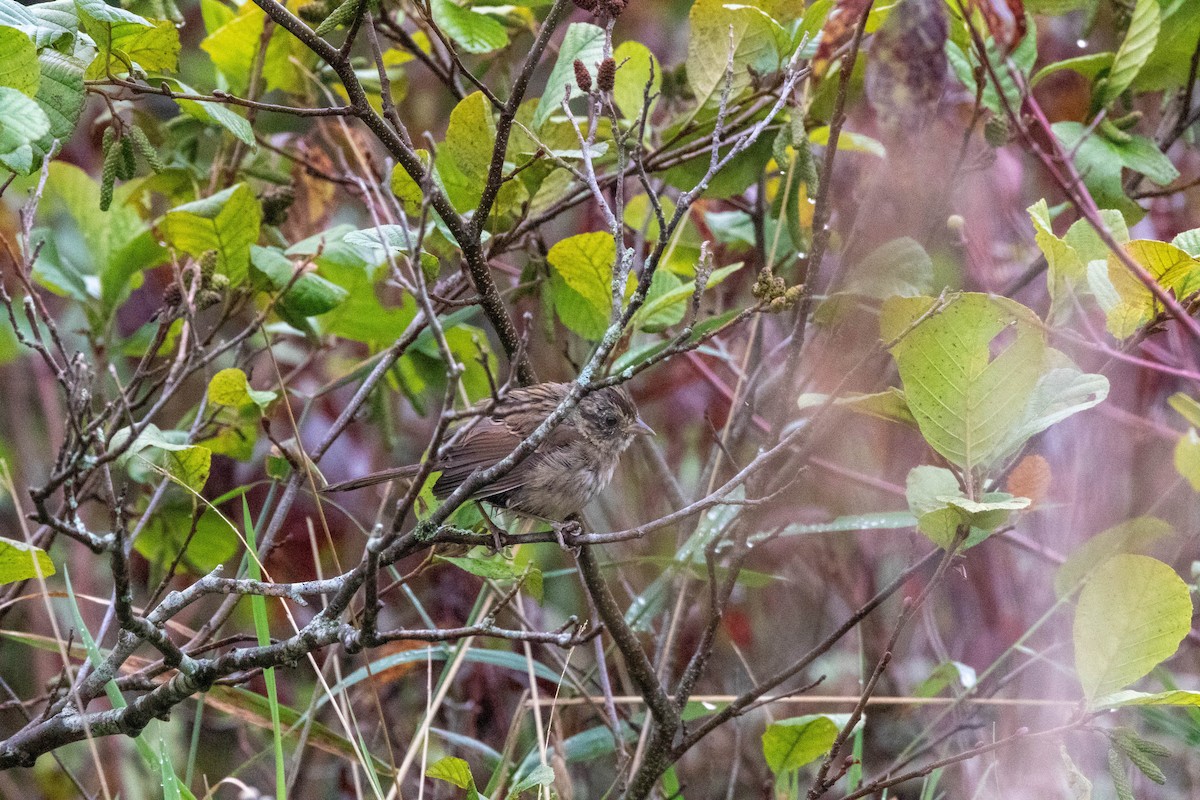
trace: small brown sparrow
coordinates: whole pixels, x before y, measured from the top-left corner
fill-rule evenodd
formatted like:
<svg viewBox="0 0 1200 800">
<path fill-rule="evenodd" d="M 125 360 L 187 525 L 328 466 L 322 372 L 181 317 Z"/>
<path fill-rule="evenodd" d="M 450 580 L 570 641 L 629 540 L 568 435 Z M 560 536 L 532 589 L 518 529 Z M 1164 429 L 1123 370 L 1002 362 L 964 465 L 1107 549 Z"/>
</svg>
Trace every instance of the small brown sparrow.
<svg viewBox="0 0 1200 800">
<path fill-rule="evenodd" d="M 653 430 L 641 419 L 629 394 L 622 387 L 607 387 L 585 395 L 571 413 L 557 425 L 535 451 L 498 479 L 479 488 L 472 497 L 523 515 L 559 522 L 582 509 L 609 483 L 621 455 L 637 435 L 653 435 Z M 435 497 L 446 498 L 476 470 L 488 469 L 511 453 L 565 399 L 571 384 L 545 383 L 513 390 L 474 423 L 459 440 L 440 455 L 432 468 L 443 471 L 433 487 Z M 418 467 L 414 465 L 386 470 L 326 487 L 325 492 L 340 492 L 416 475 Z"/>
</svg>

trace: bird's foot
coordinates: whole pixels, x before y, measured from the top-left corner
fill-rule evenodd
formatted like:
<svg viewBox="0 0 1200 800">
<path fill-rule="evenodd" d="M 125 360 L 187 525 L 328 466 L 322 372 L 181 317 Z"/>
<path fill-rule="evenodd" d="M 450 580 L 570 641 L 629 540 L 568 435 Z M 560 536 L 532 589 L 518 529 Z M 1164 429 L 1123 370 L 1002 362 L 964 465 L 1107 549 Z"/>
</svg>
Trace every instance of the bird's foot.
<svg viewBox="0 0 1200 800">
<path fill-rule="evenodd" d="M 575 520 L 569 520 L 565 522 L 555 522 L 551 524 L 552 530 L 560 547 L 564 550 L 569 551 L 573 551 L 578 549 L 578 545 L 572 544 L 568 544 L 568 542 L 583 533 L 583 527 L 579 521 Z"/>
<path fill-rule="evenodd" d="M 503 548 L 503 538 L 507 535 L 507 531 L 499 527 L 480 506 L 480 514 L 485 526 L 492 537 L 492 545 L 495 552 L 500 552 Z"/>
</svg>

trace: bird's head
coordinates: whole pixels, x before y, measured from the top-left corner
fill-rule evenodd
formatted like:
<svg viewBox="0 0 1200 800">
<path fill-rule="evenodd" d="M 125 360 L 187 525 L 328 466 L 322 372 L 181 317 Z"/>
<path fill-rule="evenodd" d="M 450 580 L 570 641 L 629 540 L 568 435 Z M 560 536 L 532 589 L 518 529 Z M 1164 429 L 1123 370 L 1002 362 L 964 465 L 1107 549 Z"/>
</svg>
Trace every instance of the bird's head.
<svg viewBox="0 0 1200 800">
<path fill-rule="evenodd" d="M 654 431 L 642 420 L 632 399 L 623 387 L 605 387 L 589 394 L 580 401 L 578 408 L 582 431 L 586 438 L 597 445 L 614 447 L 618 453 L 626 449 L 638 435 L 653 435 Z"/>
</svg>

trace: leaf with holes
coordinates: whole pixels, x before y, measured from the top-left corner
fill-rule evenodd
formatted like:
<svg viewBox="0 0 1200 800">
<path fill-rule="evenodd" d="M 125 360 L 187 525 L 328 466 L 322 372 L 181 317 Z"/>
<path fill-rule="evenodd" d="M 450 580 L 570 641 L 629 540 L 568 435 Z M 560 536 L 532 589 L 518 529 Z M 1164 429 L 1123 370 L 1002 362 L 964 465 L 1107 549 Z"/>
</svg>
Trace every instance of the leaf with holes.
<svg viewBox="0 0 1200 800">
<path fill-rule="evenodd" d="M 923 320 L 917 321 L 934 306 L 934 298 L 892 298 L 885 302 L 881 316 L 881 336 L 886 342 L 901 337 L 891 350 L 898 367 L 907 403 L 927 443 L 951 462 L 969 471 L 990 464 L 1008 447 L 1012 430 L 1022 421 L 1041 374 L 1046 347 L 1038 318 L 1028 308 L 1005 298 L 974 293 L 960 295 Z"/>
</svg>

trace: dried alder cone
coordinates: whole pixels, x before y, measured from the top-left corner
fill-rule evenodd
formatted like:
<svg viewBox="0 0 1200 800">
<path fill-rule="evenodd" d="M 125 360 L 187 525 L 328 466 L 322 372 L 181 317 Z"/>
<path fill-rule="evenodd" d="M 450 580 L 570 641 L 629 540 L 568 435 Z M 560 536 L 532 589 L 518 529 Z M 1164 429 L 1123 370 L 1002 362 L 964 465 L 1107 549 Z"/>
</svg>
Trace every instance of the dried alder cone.
<svg viewBox="0 0 1200 800">
<path fill-rule="evenodd" d="M 583 62 L 576 58 L 573 63 L 573 67 L 576 84 L 580 90 L 586 94 L 591 92 L 592 84 L 592 80 L 591 76 Z"/>
<path fill-rule="evenodd" d="M 572 0 L 575 6 L 585 11 L 598 15 L 605 15 L 614 18 L 618 18 L 628 5 L 629 0 Z"/>
<path fill-rule="evenodd" d="M 609 483 L 620 457 L 636 436 L 654 433 L 641 419 L 629 394 L 622 387 L 606 387 L 584 396 L 573 411 L 541 442 L 534 452 L 501 477 L 478 488 L 471 496 L 530 517 L 559 521 L 581 510 Z M 505 458 L 559 406 L 572 387 L 566 383 L 544 383 L 511 391 L 490 410 L 474 420 L 460 439 L 437 458 L 432 468 L 442 472 L 432 489 L 438 499 L 448 497 L 477 470 L 486 470 Z M 345 491 L 418 474 L 419 466 L 413 465 L 387 470 L 327 487 L 326 492 Z"/>
<path fill-rule="evenodd" d="M 616 64 L 614 59 L 610 57 L 603 60 L 598 67 L 597 78 L 597 86 L 600 91 L 605 92 L 610 92 L 614 89 L 615 81 Z"/>
</svg>

